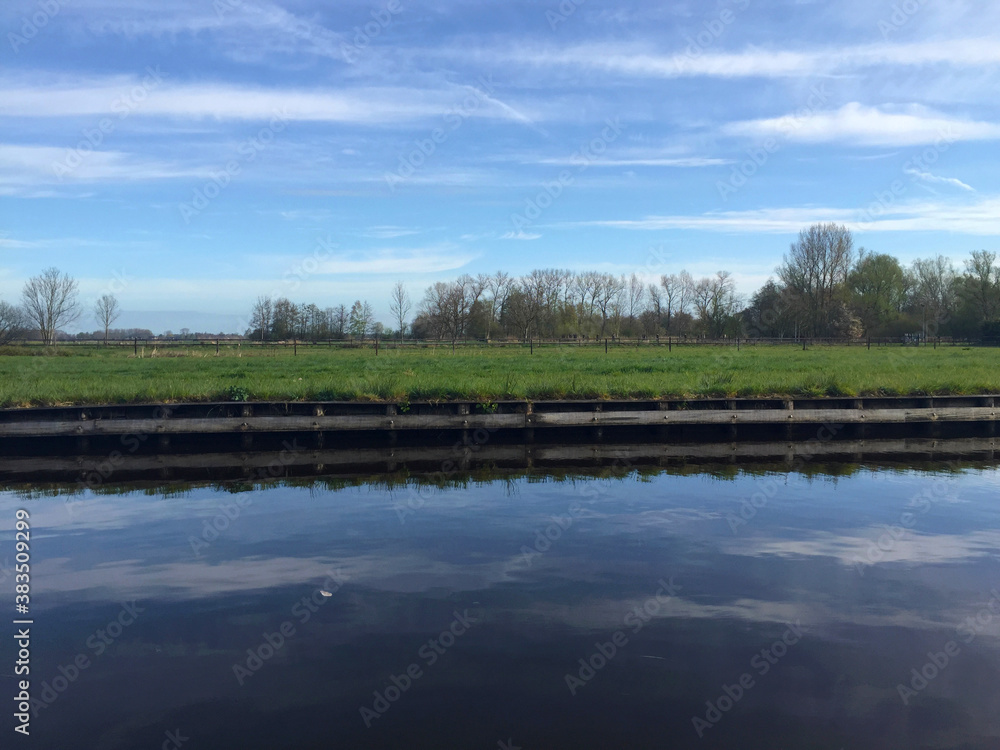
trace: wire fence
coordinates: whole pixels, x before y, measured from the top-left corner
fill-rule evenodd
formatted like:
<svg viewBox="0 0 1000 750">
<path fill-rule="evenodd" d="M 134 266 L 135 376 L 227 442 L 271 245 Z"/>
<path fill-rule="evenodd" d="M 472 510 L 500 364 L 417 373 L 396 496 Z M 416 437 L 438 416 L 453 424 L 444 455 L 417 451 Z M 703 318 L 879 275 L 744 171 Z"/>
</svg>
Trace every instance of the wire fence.
<svg viewBox="0 0 1000 750">
<path fill-rule="evenodd" d="M 838 347 L 875 349 L 887 347 L 997 346 L 1000 342 L 989 340 L 971 340 L 940 337 L 925 339 L 918 336 L 847 338 L 735 338 L 712 339 L 697 337 L 660 335 L 634 338 L 544 338 L 524 340 L 504 339 L 483 340 L 479 339 L 436 340 L 432 339 L 289 339 L 277 341 L 264 341 L 241 338 L 144 338 L 93 340 L 70 339 L 56 341 L 56 348 L 79 351 L 111 349 L 131 349 L 134 355 L 146 354 L 151 350 L 191 350 L 220 353 L 236 350 L 247 353 L 316 351 L 321 350 L 372 350 L 376 355 L 379 351 L 422 350 L 484 350 L 523 349 L 532 354 L 535 349 L 572 348 L 610 351 L 627 348 L 654 348 L 672 352 L 674 348 L 731 347 L 738 350 L 747 347 L 794 347 L 802 349 L 813 347 Z M 45 348 L 41 341 L 22 340 L 6 344 L 11 353 Z"/>
</svg>

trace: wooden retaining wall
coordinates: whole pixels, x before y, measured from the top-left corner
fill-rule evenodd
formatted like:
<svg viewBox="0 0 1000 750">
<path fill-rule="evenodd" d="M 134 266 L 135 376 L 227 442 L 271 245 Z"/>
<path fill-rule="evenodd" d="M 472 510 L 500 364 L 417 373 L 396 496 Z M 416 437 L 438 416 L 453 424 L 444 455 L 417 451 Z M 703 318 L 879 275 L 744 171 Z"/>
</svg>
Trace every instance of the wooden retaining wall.
<svg viewBox="0 0 1000 750">
<path fill-rule="evenodd" d="M 978 423 L 996 425 L 999 397 L 985 395 L 955 397 L 654 400 L 642 401 L 556 401 L 479 403 L 466 401 L 434 403 L 283 402 L 97 406 L 0 410 L 0 439 L 117 436 L 313 433 L 383 433 L 453 431 L 519 431 L 528 436 L 549 429 L 684 427 L 728 428 L 737 426 L 880 425 L 907 425 L 945 423 Z"/>
</svg>

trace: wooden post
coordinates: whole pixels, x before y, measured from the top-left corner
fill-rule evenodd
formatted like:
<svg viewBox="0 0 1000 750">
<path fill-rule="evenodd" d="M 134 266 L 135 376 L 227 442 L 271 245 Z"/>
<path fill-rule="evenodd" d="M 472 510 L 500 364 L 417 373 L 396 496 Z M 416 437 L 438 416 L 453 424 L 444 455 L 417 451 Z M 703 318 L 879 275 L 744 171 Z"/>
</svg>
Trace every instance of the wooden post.
<svg viewBox="0 0 1000 750">
<path fill-rule="evenodd" d="M 137 356 L 137 338 L 135 338 L 134 341 L 134 356 Z"/>
<path fill-rule="evenodd" d="M 668 353 L 672 352 L 672 336 L 668 336 Z"/>
<path fill-rule="evenodd" d="M 736 346 L 738 353 L 740 350 L 740 337 L 737 336 L 736 339 Z"/>
<path fill-rule="evenodd" d="M 379 346 L 379 341 L 376 335 L 375 340 L 375 354 L 376 358 L 378 356 Z"/>
<path fill-rule="evenodd" d="M 607 355 L 608 351 L 608 340 L 609 339 L 605 338 L 605 352 Z"/>
<path fill-rule="evenodd" d="M 297 356 L 297 339 L 293 338 L 293 356 Z"/>
<path fill-rule="evenodd" d="M 803 345 L 802 348 L 804 352 L 806 349 L 806 339 L 804 338 L 803 337 L 802 342 Z"/>
<path fill-rule="evenodd" d="M 867 341 L 867 349 L 870 350 L 871 346 L 871 338 L 872 337 L 868 336 Z"/>
<path fill-rule="evenodd" d="M 533 355 L 533 340 L 530 336 L 529 339 L 529 354 Z"/>
<path fill-rule="evenodd" d="M 219 352 L 219 341 L 217 338 L 216 343 L 216 353 L 218 356 Z"/>
</svg>

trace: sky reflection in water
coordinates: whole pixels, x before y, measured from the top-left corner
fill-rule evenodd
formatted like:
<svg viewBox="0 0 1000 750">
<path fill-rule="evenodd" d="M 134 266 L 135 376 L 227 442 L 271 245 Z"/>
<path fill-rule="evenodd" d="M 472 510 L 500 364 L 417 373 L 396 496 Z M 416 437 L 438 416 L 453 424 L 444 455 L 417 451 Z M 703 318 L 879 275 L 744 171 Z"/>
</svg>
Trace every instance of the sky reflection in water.
<svg viewBox="0 0 1000 750">
<path fill-rule="evenodd" d="M 187 748 L 371 747 L 552 748 L 662 747 L 819 748 L 997 747 L 1000 742 L 1000 620 L 1000 473 L 992 469 L 945 474 L 885 470 L 843 477 L 670 475 L 565 481 L 517 478 L 451 489 L 274 487 L 237 493 L 206 487 L 173 496 L 139 494 L 25 498 L 0 493 L 1 561 L 11 562 L 14 509 L 27 506 L 33 515 L 33 594 L 32 695 L 52 699 L 32 723 L 33 747 L 158 748 L 178 729 Z M 63 692 L 42 692 L 80 653 L 89 663 Z M 136 617 L 112 640 L 108 627 L 134 599 Z M 946 667 L 925 670 L 930 654 L 939 659 L 953 641 Z M 912 669 L 935 675 L 921 689 Z M 0 673 L 11 675 L 13 659 L 5 657 Z"/>
</svg>

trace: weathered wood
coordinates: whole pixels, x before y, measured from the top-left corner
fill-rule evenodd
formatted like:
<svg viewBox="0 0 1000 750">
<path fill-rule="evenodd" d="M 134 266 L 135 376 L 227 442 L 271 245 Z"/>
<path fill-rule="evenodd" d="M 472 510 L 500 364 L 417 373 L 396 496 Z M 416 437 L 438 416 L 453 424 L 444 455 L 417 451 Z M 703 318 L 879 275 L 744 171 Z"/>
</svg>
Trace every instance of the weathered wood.
<svg viewBox="0 0 1000 750">
<path fill-rule="evenodd" d="M 155 434 L 202 434 L 260 432 L 287 432 L 383 430 L 498 429 L 515 429 L 524 427 L 524 414 L 436 415 L 419 415 L 364 415 L 194 418 L 170 418 L 159 420 L 98 419 L 85 421 L 21 422 L 0 423 L 0 437 Z"/>
<path fill-rule="evenodd" d="M 965 408 L 923 409 L 876 409 L 868 410 L 846 409 L 777 410 L 659 411 L 641 411 L 637 412 L 615 411 L 590 412 L 586 414 L 570 413 L 539 413 L 534 415 L 535 427 L 606 426 L 680 425 L 769 424 L 847 424 L 853 423 L 872 424 L 901 424 L 919 422 L 991 421 L 996 419 L 997 410 L 987 407 L 969 407 Z"/>
<path fill-rule="evenodd" d="M 393 414 L 252 416 L 204 418 L 167 417 L 160 419 L 92 419 L 25 421 L 0 421 L 0 437 L 35 437 L 119 435 L 212 434 L 418 430 L 445 430 L 632 427 L 674 425 L 717 425 L 904 424 L 946 422 L 994 422 L 998 413 L 996 407 L 958 407 L 890 409 L 777 409 L 661 410 L 621 411 L 596 409 L 592 405 L 579 411 L 481 414 Z"/>
</svg>

